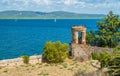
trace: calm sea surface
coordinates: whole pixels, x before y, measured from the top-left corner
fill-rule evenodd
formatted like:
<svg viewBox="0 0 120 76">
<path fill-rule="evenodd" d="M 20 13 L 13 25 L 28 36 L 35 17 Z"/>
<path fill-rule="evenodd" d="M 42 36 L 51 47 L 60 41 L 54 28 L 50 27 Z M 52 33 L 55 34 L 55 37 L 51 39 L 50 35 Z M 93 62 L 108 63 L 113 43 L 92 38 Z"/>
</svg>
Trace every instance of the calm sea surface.
<svg viewBox="0 0 120 76">
<path fill-rule="evenodd" d="M 92 30 L 97 30 L 97 29 L 96 25 L 98 21 L 102 21 L 99 19 L 68 19 L 56 19 L 58 20 L 51 19 L 43 20 L 39 19 L 35 20 L 16 20 L 13 19 L 9 20 L 0 20 L 0 60 L 5 59 L 15 58 L 20 56 L 23 55 L 28 55 L 41 54 L 44 44 L 48 41 L 53 41 L 60 40 L 61 42 L 70 43 L 71 41 L 71 27 L 74 25 L 85 25 L 87 27 L 87 31 Z"/>
</svg>

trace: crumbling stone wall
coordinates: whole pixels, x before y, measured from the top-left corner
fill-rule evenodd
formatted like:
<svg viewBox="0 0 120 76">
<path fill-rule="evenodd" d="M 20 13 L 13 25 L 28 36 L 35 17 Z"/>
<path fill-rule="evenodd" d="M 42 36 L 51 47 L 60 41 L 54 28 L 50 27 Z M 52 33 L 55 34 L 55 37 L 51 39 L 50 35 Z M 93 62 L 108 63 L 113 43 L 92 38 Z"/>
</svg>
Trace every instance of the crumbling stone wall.
<svg viewBox="0 0 120 76">
<path fill-rule="evenodd" d="M 108 48 L 102 47 L 92 46 L 88 46 L 89 51 L 94 52 L 99 54 L 99 53 L 103 51 L 108 53 L 111 54 L 113 53 L 113 48 Z"/>
<path fill-rule="evenodd" d="M 88 52 L 87 46 L 80 44 L 82 45 L 78 44 L 80 45 L 76 44 L 71 44 L 72 52 L 72 56 L 77 60 L 83 62 L 81 61 L 85 61 L 91 59 L 91 55 L 90 57 L 91 52 L 89 50 Z"/>
</svg>

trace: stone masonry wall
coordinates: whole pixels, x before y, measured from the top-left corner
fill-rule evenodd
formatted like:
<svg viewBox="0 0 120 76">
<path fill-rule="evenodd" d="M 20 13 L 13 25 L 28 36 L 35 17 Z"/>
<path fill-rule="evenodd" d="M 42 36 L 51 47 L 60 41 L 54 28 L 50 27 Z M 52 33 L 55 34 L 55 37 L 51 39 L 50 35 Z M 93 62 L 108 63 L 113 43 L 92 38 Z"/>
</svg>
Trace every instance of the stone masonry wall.
<svg viewBox="0 0 120 76">
<path fill-rule="evenodd" d="M 97 53 L 99 53 L 103 51 L 107 52 L 108 53 L 112 54 L 113 48 L 107 48 L 94 46 L 88 46 L 89 51 Z"/>
<path fill-rule="evenodd" d="M 72 44 L 71 47 L 72 51 L 72 55 L 75 59 L 79 61 L 83 61 L 90 60 L 91 59 L 91 55 L 90 50 L 89 52 L 85 45 L 76 44 Z"/>
</svg>

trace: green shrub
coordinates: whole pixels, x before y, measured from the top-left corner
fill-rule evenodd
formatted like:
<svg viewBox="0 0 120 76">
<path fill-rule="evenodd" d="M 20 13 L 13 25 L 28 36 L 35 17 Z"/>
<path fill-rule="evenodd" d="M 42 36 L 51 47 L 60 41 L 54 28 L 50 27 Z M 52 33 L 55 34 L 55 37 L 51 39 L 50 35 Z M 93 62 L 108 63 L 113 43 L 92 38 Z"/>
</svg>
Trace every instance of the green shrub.
<svg viewBox="0 0 120 76">
<path fill-rule="evenodd" d="M 60 41 L 55 41 L 57 42 L 47 42 L 44 47 L 43 50 L 43 59 L 48 62 L 53 63 L 63 62 L 66 58 L 68 55 L 68 51 L 69 49 L 68 44 L 64 43 L 63 45 Z"/>
<path fill-rule="evenodd" d="M 109 69 L 111 70 L 107 71 L 112 74 L 114 76 L 120 76 L 120 47 L 118 47 L 114 49 L 113 53 L 112 57 L 113 56 L 109 62 Z"/>
<path fill-rule="evenodd" d="M 96 53 L 91 53 L 91 55 L 93 60 L 98 60 L 99 59 L 99 55 Z"/>
<path fill-rule="evenodd" d="M 4 73 L 7 73 L 8 71 L 8 69 L 6 69 L 5 68 Z"/>
<path fill-rule="evenodd" d="M 112 57 L 111 55 L 106 52 L 101 52 L 99 58 L 99 60 L 101 64 L 101 68 L 104 67 L 108 67 L 108 64 L 110 60 Z"/>
<path fill-rule="evenodd" d="M 26 64 L 29 64 L 29 56 L 22 56 L 20 57 L 24 60 L 22 61 Z"/>
<path fill-rule="evenodd" d="M 91 53 L 92 57 L 92 59 L 97 60 L 99 60 L 101 68 L 106 67 L 107 67 L 110 60 L 111 60 L 112 56 L 106 52 L 102 51 L 104 52 L 100 52 L 100 54 L 95 53 Z"/>
<path fill-rule="evenodd" d="M 118 55 L 120 52 L 119 47 L 117 47 L 113 49 L 113 53 L 114 55 Z"/>
<path fill-rule="evenodd" d="M 112 76 L 120 76 L 120 54 L 119 49 L 115 48 L 114 50 L 113 48 L 113 54 L 109 54 L 106 52 L 102 52 L 99 54 L 98 55 L 98 60 L 99 60 L 101 64 L 101 68 L 107 67 L 108 69 L 108 73 Z M 97 54 L 93 54 L 93 56 L 91 57 L 96 58 Z"/>
<path fill-rule="evenodd" d="M 65 63 L 61 65 L 65 68 L 67 68 L 67 64 Z"/>
</svg>

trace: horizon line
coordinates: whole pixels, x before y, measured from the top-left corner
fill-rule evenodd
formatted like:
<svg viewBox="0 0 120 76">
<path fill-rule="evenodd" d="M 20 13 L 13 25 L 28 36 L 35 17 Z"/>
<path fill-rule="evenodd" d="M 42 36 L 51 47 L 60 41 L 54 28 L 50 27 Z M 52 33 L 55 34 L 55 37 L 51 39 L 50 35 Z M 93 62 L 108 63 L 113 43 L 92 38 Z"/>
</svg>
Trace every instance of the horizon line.
<svg viewBox="0 0 120 76">
<path fill-rule="evenodd" d="M 22 11 L 20 12 L 25 11 L 34 12 L 38 12 L 48 13 L 57 12 L 64 12 L 77 14 L 97 14 L 100 15 L 98 14 L 105 15 L 107 14 L 99 13 L 81 13 L 69 11 L 60 10 L 62 11 L 58 10 L 59 11 L 40 11 L 28 10 L 0 10 L 0 12 L 13 11 L 20 11 L 18 12 Z M 109 12 L 108 11 L 108 13 L 109 13 Z"/>
</svg>

